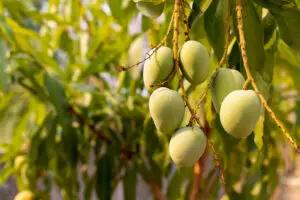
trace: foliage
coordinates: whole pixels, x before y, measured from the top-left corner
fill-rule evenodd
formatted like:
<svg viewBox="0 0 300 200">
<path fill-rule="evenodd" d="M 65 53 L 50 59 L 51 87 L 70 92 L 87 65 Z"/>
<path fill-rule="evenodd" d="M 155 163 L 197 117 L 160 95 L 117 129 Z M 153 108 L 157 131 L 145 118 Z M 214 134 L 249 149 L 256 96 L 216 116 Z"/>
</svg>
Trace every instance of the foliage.
<svg viewBox="0 0 300 200">
<path fill-rule="evenodd" d="M 193 168 L 178 169 L 171 161 L 168 151 L 168 145 L 171 135 L 158 134 L 149 113 L 148 102 L 150 93 L 144 86 L 141 76 L 141 65 L 131 70 L 119 72 L 117 66 L 125 66 L 129 63 L 128 50 L 136 38 L 143 37 L 143 53 L 148 46 L 155 47 L 165 37 L 171 17 L 174 4 L 174 0 L 166 0 L 163 17 L 152 20 L 140 14 L 133 0 L 30 0 L 26 1 L 14 0 L 2 0 L 0 4 L 0 98 L 1 153 L 0 163 L 5 163 L 0 175 L 0 184 L 4 183 L 9 176 L 15 176 L 19 190 L 31 190 L 41 199 L 50 199 L 50 192 L 54 184 L 58 185 L 64 199 L 79 199 L 79 190 L 83 191 L 83 198 L 89 200 L 94 192 L 99 199 L 110 199 L 120 181 L 124 182 L 124 199 L 135 199 L 136 194 L 137 176 L 141 177 L 151 186 L 153 194 L 158 198 L 158 192 L 165 182 L 166 190 L 160 191 L 169 199 L 189 199 L 194 181 Z M 244 0 L 245 20 L 244 27 L 248 56 L 252 74 L 260 90 L 276 114 L 288 129 L 295 140 L 300 144 L 300 106 L 298 93 L 300 92 L 300 26 L 296 25 L 300 19 L 299 0 Z M 209 82 L 208 78 L 204 83 L 195 87 L 185 84 L 188 97 L 201 121 L 207 121 L 211 133 L 210 137 L 216 149 L 226 181 L 227 194 L 230 199 L 270 199 L 279 181 L 279 169 L 283 169 L 282 146 L 289 146 L 277 126 L 267 113 L 263 113 L 253 134 L 242 140 L 238 140 L 227 134 L 222 127 L 218 116 L 212 108 L 210 93 L 205 101 L 198 105 Z M 228 0 L 186 0 L 184 6 L 190 31 L 190 38 L 201 42 L 210 52 L 210 76 L 214 72 L 223 54 L 226 37 L 226 14 L 229 5 L 231 15 L 230 20 L 231 28 L 227 67 L 239 70 L 246 78 L 239 46 L 240 38 L 238 32 L 234 0 L 228 5 Z M 224 187 L 221 182 L 217 182 L 206 192 L 207 186 L 214 175 L 215 168 L 213 160 L 205 159 L 205 169 L 199 191 L 211 193 L 209 199 L 217 199 L 219 192 L 224 193 Z M 14 163 L 15 157 L 23 155 L 27 158 L 20 170 L 15 170 Z M 172 47 L 172 32 L 166 40 L 168 46 Z M 174 79 L 170 87 L 178 89 L 178 80 Z M 185 40 L 184 34 L 179 35 L 179 47 Z M 184 127 L 189 120 L 189 113 L 186 112 Z M 213 154 L 212 149 L 207 149 L 207 158 Z M 180 23 L 180 32 L 184 32 L 185 24 Z M 79 180 L 83 181 L 83 188 L 79 188 Z"/>
</svg>

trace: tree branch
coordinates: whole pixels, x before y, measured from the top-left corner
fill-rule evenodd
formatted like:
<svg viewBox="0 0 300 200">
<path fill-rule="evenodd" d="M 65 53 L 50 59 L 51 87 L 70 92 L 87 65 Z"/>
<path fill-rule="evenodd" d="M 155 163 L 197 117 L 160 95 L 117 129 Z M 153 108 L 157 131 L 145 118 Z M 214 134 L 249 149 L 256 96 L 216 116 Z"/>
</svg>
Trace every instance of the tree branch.
<svg viewBox="0 0 300 200">
<path fill-rule="evenodd" d="M 289 134 L 288 130 L 286 129 L 284 125 L 277 117 L 271 108 L 268 104 L 266 99 L 264 97 L 260 92 L 253 77 L 251 73 L 247 55 L 246 48 L 246 43 L 244 31 L 243 13 L 243 6 L 242 4 L 243 0 L 236 0 L 236 10 L 237 14 L 238 30 L 240 38 L 240 47 L 243 61 L 245 70 L 247 75 L 247 77 L 250 81 L 253 87 L 260 99 L 269 114 L 273 120 L 277 125 L 279 128 L 283 133 L 290 143 L 295 149 L 298 152 L 300 152 L 300 148 L 299 147 Z"/>
<path fill-rule="evenodd" d="M 86 125 L 92 133 L 96 135 L 98 138 L 102 140 L 108 144 L 112 144 L 112 140 L 108 137 L 106 136 L 100 131 L 96 129 L 95 125 L 88 123 L 86 119 L 74 109 L 74 107 L 70 105 L 69 108 L 69 110 L 70 114 L 77 118 L 77 119 L 82 125 Z M 131 159 L 134 154 L 134 152 L 126 150 L 125 148 L 122 148 L 120 158 L 123 159 L 127 160 Z"/>
<path fill-rule="evenodd" d="M 163 195 L 161 190 L 159 186 L 152 180 L 150 180 L 150 184 L 153 192 L 157 199 L 160 200 L 166 200 L 166 197 L 163 196 L 165 195 Z"/>
</svg>

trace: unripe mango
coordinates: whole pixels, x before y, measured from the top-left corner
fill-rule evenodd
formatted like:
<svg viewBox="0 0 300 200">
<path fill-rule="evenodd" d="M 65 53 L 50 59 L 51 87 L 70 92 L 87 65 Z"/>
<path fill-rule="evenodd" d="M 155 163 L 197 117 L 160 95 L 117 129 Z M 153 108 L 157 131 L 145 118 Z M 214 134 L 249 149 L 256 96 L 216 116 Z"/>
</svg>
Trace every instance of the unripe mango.
<svg viewBox="0 0 300 200">
<path fill-rule="evenodd" d="M 185 42 L 180 50 L 180 58 L 181 68 L 184 75 L 187 80 L 191 83 L 195 85 L 199 84 L 205 81 L 208 76 L 209 70 L 209 56 L 207 51 L 205 47 L 200 43 L 196 41 L 191 40 L 186 42 Z"/>
<path fill-rule="evenodd" d="M 142 60 L 143 58 L 144 41 L 145 37 L 143 36 L 142 36 L 135 39 L 130 46 L 128 52 L 128 60 L 127 65 L 130 66 L 135 64 Z M 134 67 L 128 70 L 131 77 L 131 78 L 136 80 L 139 76 L 140 72 L 140 67 L 143 65 L 139 65 L 136 67 Z"/>
<path fill-rule="evenodd" d="M 227 133 L 237 138 L 244 138 L 248 136 L 254 129 L 259 119 L 261 111 L 261 102 L 258 96 L 255 91 L 251 90 L 235 90 L 227 95 L 223 101 L 221 105 L 220 112 L 220 120 L 223 127 Z"/>
<path fill-rule="evenodd" d="M 158 84 L 166 80 L 169 75 L 170 75 L 172 71 L 174 66 L 173 57 L 173 53 L 171 49 L 167 47 L 163 46 L 153 53 L 151 53 L 155 50 L 153 48 L 150 53 L 149 51 L 150 58 L 145 61 L 143 75 L 144 83 L 147 88 L 150 89 L 152 84 Z"/>
<path fill-rule="evenodd" d="M 20 171 L 22 166 L 26 163 L 26 157 L 24 155 L 21 155 L 17 156 L 14 160 L 14 167 L 15 171 Z"/>
<path fill-rule="evenodd" d="M 165 133 L 170 133 L 176 129 L 180 124 L 183 118 L 185 109 L 184 101 L 177 91 L 171 90 L 165 87 L 161 87 L 157 89 L 151 94 L 149 101 L 149 106 L 150 114 L 158 131 Z"/>
<path fill-rule="evenodd" d="M 217 113 L 219 113 L 221 105 L 222 102 L 227 95 L 231 92 L 235 90 L 241 90 L 245 81 L 245 80 L 242 74 L 238 71 L 233 69 L 222 68 L 217 72 L 217 75 L 214 81 L 210 90 L 211 92 L 213 105 Z"/>
<path fill-rule="evenodd" d="M 34 195 L 31 191 L 27 190 L 26 190 L 19 192 L 14 198 L 14 200 L 34 200 Z"/>
<path fill-rule="evenodd" d="M 155 18 L 159 17 L 162 13 L 164 9 L 164 2 L 160 3 L 157 4 L 152 2 L 148 2 L 138 1 L 137 3 L 136 1 L 136 6 L 141 13 L 146 16 L 150 18 Z"/>
<path fill-rule="evenodd" d="M 172 137 L 169 144 L 169 152 L 172 159 L 179 167 L 187 167 L 191 166 L 196 163 L 203 154 L 205 150 L 207 144 L 207 140 L 206 136 L 200 128 L 196 126 L 192 127 L 185 127 L 181 128 L 178 130 L 176 132 Z"/>
</svg>

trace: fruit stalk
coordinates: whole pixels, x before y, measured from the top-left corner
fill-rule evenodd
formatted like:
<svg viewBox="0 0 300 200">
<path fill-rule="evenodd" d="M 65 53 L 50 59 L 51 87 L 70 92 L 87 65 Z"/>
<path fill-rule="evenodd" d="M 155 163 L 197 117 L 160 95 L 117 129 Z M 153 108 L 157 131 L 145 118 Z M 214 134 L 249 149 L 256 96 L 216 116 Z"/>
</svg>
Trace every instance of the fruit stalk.
<svg viewBox="0 0 300 200">
<path fill-rule="evenodd" d="M 173 43 L 173 54 L 175 63 L 175 67 L 177 75 L 179 79 L 180 87 L 181 88 L 183 97 L 190 112 L 193 119 L 197 122 L 200 127 L 201 123 L 199 119 L 196 115 L 186 95 L 186 93 L 184 87 L 183 80 L 180 71 L 179 63 L 178 48 L 179 25 L 180 9 L 180 0 L 175 0 L 174 14 Z M 219 170 L 221 180 L 224 186 L 225 189 L 226 187 L 224 176 L 220 166 L 220 163 L 216 152 L 212 142 L 208 139 L 208 143 L 211 147 L 213 151 L 215 161 L 217 170 Z"/>
<path fill-rule="evenodd" d="M 189 28 L 190 28 L 188 24 L 187 16 L 185 12 L 184 6 L 185 2 L 185 0 L 182 0 L 181 5 L 181 9 L 184 20 L 183 20 L 185 27 L 184 36 L 185 34 L 185 41 L 188 41 L 190 39 L 189 36 Z"/>
<path fill-rule="evenodd" d="M 238 29 L 240 40 L 239 44 L 240 46 L 243 62 L 247 77 L 251 83 L 251 84 L 256 92 L 267 111 L 273 120 L 281 130 L 286 137 L 290 143 L 295 149 L 298 152 L 300 152 L 300 148 L 299 147 L 289 134 L 288 130 L 287 130 L 283 124 L 277 117 L 271 108 L 268 104 L 266 99 L 264 97 L 260 92 L 253 77 L 251 73 L 247 55 L 246 48 L 246 43 L 244 31 L 243 16 L 243 0 L 236 0 L 236 9 L 237 15 Z"/>
</svg>

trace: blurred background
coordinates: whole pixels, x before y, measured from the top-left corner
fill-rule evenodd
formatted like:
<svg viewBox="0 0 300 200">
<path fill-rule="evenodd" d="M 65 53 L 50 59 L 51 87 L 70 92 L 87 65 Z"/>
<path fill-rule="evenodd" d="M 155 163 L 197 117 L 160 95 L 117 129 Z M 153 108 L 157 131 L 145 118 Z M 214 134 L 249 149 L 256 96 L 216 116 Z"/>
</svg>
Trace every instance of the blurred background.
<svg viewBox="0 0 300 200">
<path fill-rule="evenodd" d="M 141 64 L 127 71 L 119 72 L 117 66 L 129 66 L 143 59 L 148 51 L 159 43 L 166 34 L 172 13 L 174 0 L 166 0 L 163 13 L 159 18 L 151 19 L 141 14 L 133 0 L 0 0 L 0 200 L 12 200 L 19 191 L 30 190 L 40 199 L 58 200 L 63 199 L 100 199 L 131 200 L 164 199 L 161 194 L 167 199 L 190 199 L 190 194 L 196 178 L 193 167 L 181 169 L 171 162 L 168 152 L 168 143 L 171 136 L 157 133 L 148 110 L 149 91 L 143 85 Z M 213 154 L 209 148 L 201 165 L 202 170 L 199 188 L 201 199 L 255 199 L 298 200 L 300 195 L 300 156 L 296 154 L 276 125 L 267 114 L 262 116 L 256 129 L 247 139 L 239 141 L 228 135 L 220 125 L 218 116 L 213 109 L 210 95 L 198 106 L 198 101 L 209 81 L 205 82 L 195 88 L 185 82 L 189 98 L 202 122 L 211 128 L 210 138 L 214 143 L 220 159 L 228 187 L 229 197 L 224 194 L 224 187 L 218 179 L 214 163 Z M 254 48 L 250 57 L 255 58 L 255 79 L 274 111 L 287 127 L 294 139 L 300 144 L 300 28 L 298 24 L 300 19 L 299 0 L 282 0 L 278 1 L 266 0 L 247 0 L 245 4 L 248 19 L 253 19 L 247 42 Z M 185 0 L 184 9 L 191 22 L 190 38 L 199 41 L 207 48 L 211 59 L 210 74 L 214 73 L 215 68 L 223 53 L 225 40 L 225 21 L 228 4 L 226 0 Z M 234 1 L 232 1 L 230 41 L 228 63 L 227 67 L 239 70 L 245 76 L 236 33 L 236 23 L 234 11 Z M 178 90 L 178 80 L 174 79 L 169 87 Z M 182 126 L 186 126 L 190 116 L 187 111 Z M 172 47 L 172 33 L 167 39 L 167 46 Z M 180 46 L 185 40 L 183 35 L 179 37 Z M 181 24 L 181 34 L 186 26 Z M 197 9 L 192 5 L 198 5 Z"/>
</svg>

